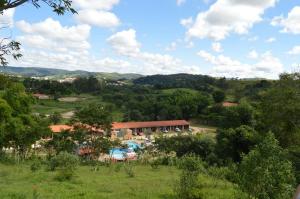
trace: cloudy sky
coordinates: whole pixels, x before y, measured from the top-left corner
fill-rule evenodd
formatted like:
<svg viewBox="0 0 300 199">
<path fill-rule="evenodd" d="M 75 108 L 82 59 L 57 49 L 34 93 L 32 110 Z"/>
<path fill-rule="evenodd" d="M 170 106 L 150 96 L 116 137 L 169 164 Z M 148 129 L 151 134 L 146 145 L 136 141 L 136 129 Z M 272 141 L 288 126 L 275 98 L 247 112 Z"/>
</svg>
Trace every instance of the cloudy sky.
<svg viewBox="0 0 300 199">
<path fill-rule="evenodd" d="M 74 0 L 74 6 L 79 13 L 75 15 L 56 16 L 47 6 L 37 9 L 30 4 L 6 11 L 0 18 L 1 24 L 9 24 L 11 30 L 2 31 L 2 36 L 8 34 L 22 43 L 22 50 L 24 57 L 17 62 L 11 60 L 11 65 L 18 66 L 48 67 L 75 70 L 79 69 L 91 71 L 150 74 L 167 74 L 178 73 L 207 74 L 215 76 L 238 77 L 242 78 L 251 77 L 277 78 L 279 73 L 298 70 L 300 50 L 300 2 L 296 0 Z"/>
</svg>

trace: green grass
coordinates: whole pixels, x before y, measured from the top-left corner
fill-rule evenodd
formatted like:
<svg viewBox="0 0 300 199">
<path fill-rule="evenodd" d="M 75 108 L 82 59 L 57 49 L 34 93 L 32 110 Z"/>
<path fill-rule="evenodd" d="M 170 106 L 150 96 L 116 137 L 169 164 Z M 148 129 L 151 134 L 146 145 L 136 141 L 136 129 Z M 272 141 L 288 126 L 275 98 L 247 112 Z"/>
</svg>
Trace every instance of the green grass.
<svg viewBox="0 0 300 199">
<path fill-rule="evenodd" d="M 75 95 L 65 96 L 68 97 L 75 97 L 79 98 L 79 100 L 75 102 L 68 102 L 55 100 L 51 99 L 47 100 L 37 100 L 36 104 L 33 105 L 33 111 L 34 113 L 38 113 L 48 115 L 52 114 L 56 112 L 61 113 L 65 113 L 70 111 L 74 111 L 78 108 L 81 108 L 91 103 L 98 103 L 107 104 L 107 102 L 103 102 L 102 98 L 99 96 L 95 96 L 86 94 L 83 94 L 79 95 Z M 117 110 L 116 109 L 113 113 L 114 122 L 115 121 L 121 121 L 123 117 L 123 114 Z"/>
<path fill-rule="evenodd" d="M 33 193 L 35 189 L 39 198 L 60 199 L 68 198 L 105 199 L 172 199 L 175 197 L 173 193 L 175 183 L 178 178 L 180 171 L 173 167 L 160 166 L 157 170 L 153 170 L 150 166 L 134 166 L 135 177 L 129 178 L 122 167 L 117 173 L 113 167 L 109 167 L 101 166 L 99 171 L 92 171 L 90 166 L 81 166 L 77 169 L 75 178 L 71 181 L 61 182 L 55 180 L 56 172 L 47 172 L 43 169 L 36 172 L 31 172 L 29 166 L 24 164 L 18 165 L 5 165 L 0 163 L 0 199 L 21 198 L 33 198 Z M 203 175 L 199 177 L 202 185 L 202 192 L 206 199 L 215 199 L 219 198 L 226 199 L 232 199 L 235 189 L 232 184 Z"/>
</svg>

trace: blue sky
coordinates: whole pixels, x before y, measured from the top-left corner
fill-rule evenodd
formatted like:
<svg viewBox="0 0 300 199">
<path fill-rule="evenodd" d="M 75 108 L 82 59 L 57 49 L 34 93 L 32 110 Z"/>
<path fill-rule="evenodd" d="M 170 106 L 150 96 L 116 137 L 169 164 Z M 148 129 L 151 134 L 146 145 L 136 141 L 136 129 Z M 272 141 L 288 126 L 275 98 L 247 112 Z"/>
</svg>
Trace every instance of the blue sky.
<svg viewBox="0 0 300 199">
<path fill-rule="evenodd" d="M 10 24 L 12 37 L 22 42 L 22 48 L 23 58 L 18 61 L 11 60 L 11 65 L 20 66 L 47 67 L 74 70 L 80 69 L 89 71 L 152 74 L 190 73 L 195 74 L 206 74 L 216 76 L 248 78 L 252 77 L 277 78 L 279 73 L 297 70 L 299 62 L 300 46 L 300 3 L 295 0 L 196 0 L 74 0 L 74 7 L 78 10 L 78 15 L 57 16 L 45 5 L 38 9 L 29 4 L 8 11 L 0 18 L 0 22 Z M 11 32 L 6 31 L 2 36 Z"/>
</svg>

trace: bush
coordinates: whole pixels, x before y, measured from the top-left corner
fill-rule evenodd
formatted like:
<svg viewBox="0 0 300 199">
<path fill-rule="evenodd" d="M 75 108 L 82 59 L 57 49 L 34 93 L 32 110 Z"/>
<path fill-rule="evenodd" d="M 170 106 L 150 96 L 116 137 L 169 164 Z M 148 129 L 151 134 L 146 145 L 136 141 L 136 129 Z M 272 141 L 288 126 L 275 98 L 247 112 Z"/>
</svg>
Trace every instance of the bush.
<svg viewBox="0 0 300 199">
<path fill-rule="evenodd" d="M 201 159 L 196 156 L 192 155 L 187 155 L 183 157 L 182 157 L 179 162 L 179 168 L 183 170 L 180 176 L 180 180 L 179 181 L 175 187 L 175 193 L 178 199 L 199 199 L 203 198 L 199 189 L 201 188 L 198 179 L 199 173 L 204 170 L 203 163 Z"/>
<path fill-rule="evenodd" d="M 122 166 L 123 165 L 116 163 L 118 164 L 115 164 L 114 170 L 115 172 L 119 172 L 121 170 Z"/>
<path fill-rule="evenodd" d="M 198 157 L 192 154 L 184 156 L 179 160 L 178 168 L 183 170 L 186 171 L 193 172 L 199 174 L 199 172 L 204 170 L 203 161 Z"/>
<path fill-rule="evenodd" d="M 129 163 L 127 164 L 125 164 L 124 168 L 125 172 L 128 176 L 128 177 L 132 178 L 135 177 L 135 173 L 133 167 L 133 165 Z"/>
<path fill-rule="evenodd" d="M 58 170 L 57 180 L 70 180 L 74 175 L 76 169 L 79 163 L 79 161 L 78 157 L 72 154 L 70 154 L 66 152 L 62 152 L 58 155 L 53 157 L 51 161 L 52 163 L 53 168 Z"/>
<path fill-rule="evenodd" d="M 153 170 L 157 170 L 159 167 L 159 161 L 158 160 L 154 160 L 150 162 L 150 165 Z"/>
<path fill-rule="evenodd" d="M 30 170 L 33 172 L 35 172 L 39 170 L 40 170 L 42 165 L 40 160 L 34 160 L 30 166 Z"/>
</svg>

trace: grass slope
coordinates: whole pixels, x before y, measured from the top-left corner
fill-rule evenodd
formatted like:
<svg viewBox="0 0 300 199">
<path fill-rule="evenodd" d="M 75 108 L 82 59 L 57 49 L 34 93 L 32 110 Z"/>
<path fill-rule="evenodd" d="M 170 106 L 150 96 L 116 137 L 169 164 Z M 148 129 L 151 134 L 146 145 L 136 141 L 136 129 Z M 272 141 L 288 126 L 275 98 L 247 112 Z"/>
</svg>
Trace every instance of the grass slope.
<svg viewBox="0 0 300 199">
<path fill-rule="evenodd" d="M 129 178 L 122 167 L 120 171 L 116 172 L 113 166 L 109 167 L 102 166 L 99 171 L 91 171 L 91 167 L 81 166 L 77 171 L 77 175 L 72 181 L 60 182 L 55 180 L 56 172 L 45 172 L 43 169 L 34 173 L 30 171 L 29 166 L 24 164 L 18 165 L 4 165 L 0 163 L 0 199 L 23 198 L 33 198 L 33 193 L 35 189 L 39 198 L 48 199 L 59 199 L 70 198 L 75 199 L 79 198 L 94 199 L 94 198 L 101 199 L 171 199 L 175 198 L 173 191 L 174 184 L 178 178 L 180 171 L 173 167 L 165 167 L 161 166 L 157 170 L 153 170 L 150 166 L 134 166 L 135 177 Z M 205 199 L 232 199 L 235 189 L 230 183 L 214 179 L 210 177 L 202 175 L 199 180 L 202 182 L 202 192 Z"/>
</svg>

